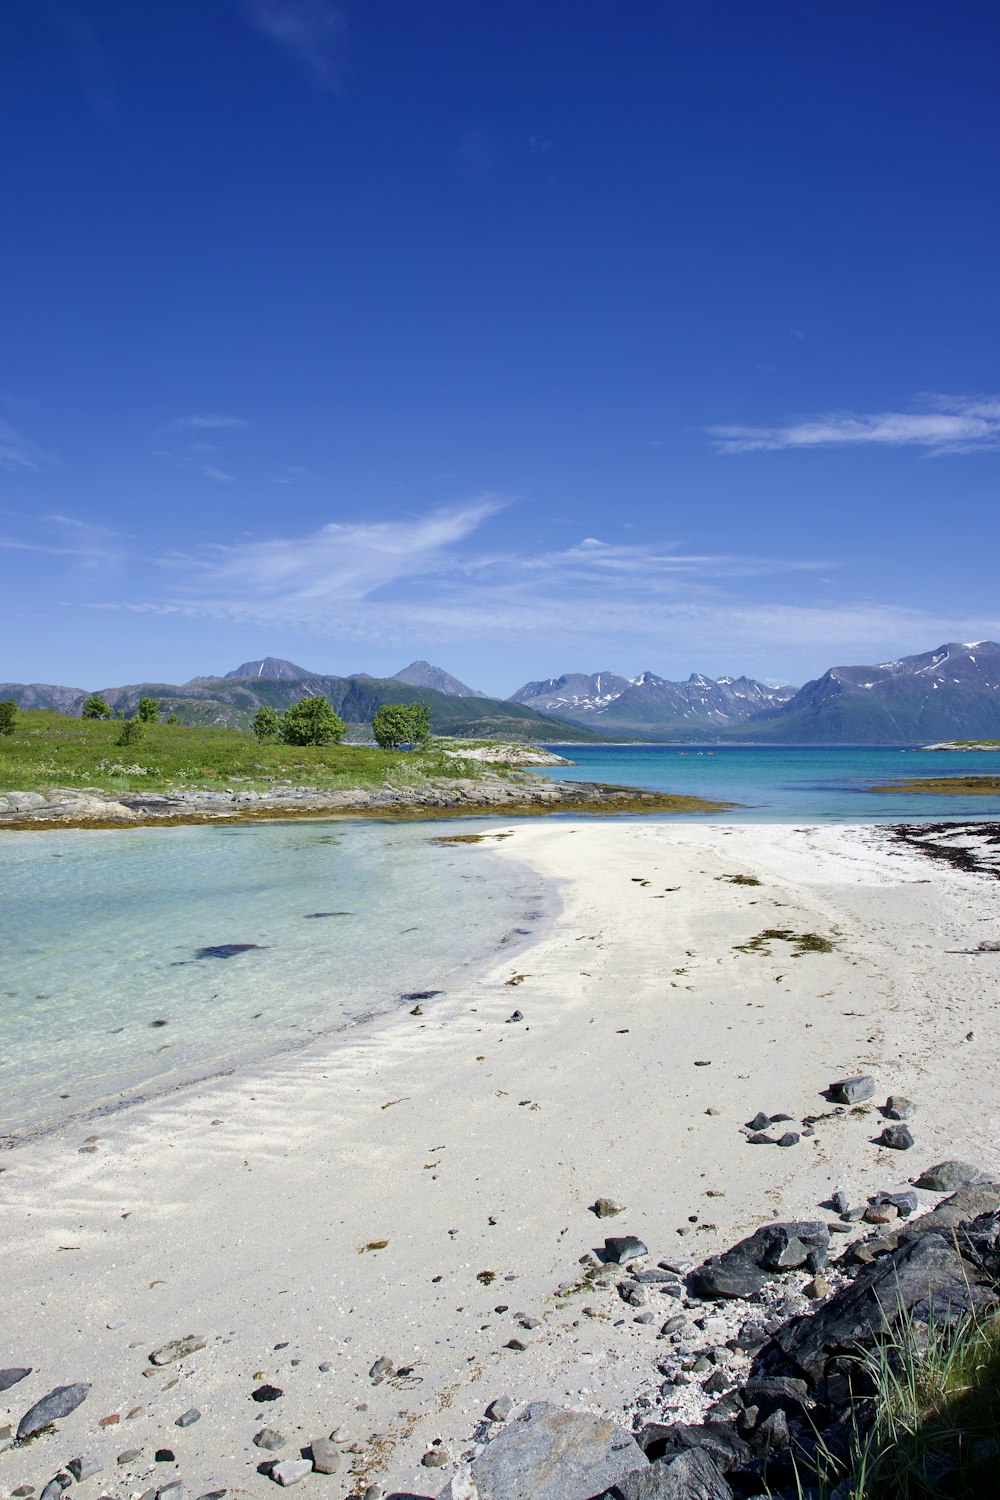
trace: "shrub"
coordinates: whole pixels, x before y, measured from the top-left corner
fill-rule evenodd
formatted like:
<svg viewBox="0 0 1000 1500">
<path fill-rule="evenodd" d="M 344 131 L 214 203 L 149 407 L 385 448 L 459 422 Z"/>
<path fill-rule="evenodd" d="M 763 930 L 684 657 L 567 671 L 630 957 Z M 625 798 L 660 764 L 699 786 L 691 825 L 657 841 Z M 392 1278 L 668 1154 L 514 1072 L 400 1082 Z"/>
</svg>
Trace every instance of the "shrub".
<svg viewBox="0 0 1000 1500">
<path fill-rule="evenodd" d="M 251 729 L 259 742 L 277 736 L 281 731 L 281 721 L 276 711 L 269 706 L 263 705 L 257 711 L 251 723 Z"/>
<path fill-rule="evenodd" d="M 14 731 L 18 709 L 16 701 L 12 699 L 0 700 L 0 735 L 11 735 Z"/>
<path fill-rule="evenodd" d="M 86 699 L 81 711 L 82 717 L 88 719 L 108 719 L 112 717 L 112 710 L 104 699 L 98 695 L 94 694 Z"/>
<path fill-rule="evenodd" d="M 383 705 L 375 712 L 372 722 L 373 735 L 378 745 L 384 749 L 397 749 L 406 746 L 421 746 L 431 737 L 430 709 L 423 703 L 416 702 L 411 704 Z"/>
<path fill-rule="evenodd" d="M 159 705 L 156 699 L 152 697 L 142 697 L 137 705 L 136 718 L 143 723 L 154 723 L 158 721 L 159 715 Z"/>
<path fill-rule="evenodd" d="M 287 710 L 281 724 L 281 738 L 287 744 L 303 746 L 314 745 L 318 746 L 339 742 L 346 729 L 345 723 L 334 711 L 326 699 L 318 696 L 302 699 Z"/>
<path fill-rule="evenodd" d="M 121 731 L 116 742 L 118 746 L 126 747 L 138 744 L 142 739 L 144 730 L 143 723 L 138 719 L 123 720 Z"/>
</svg>

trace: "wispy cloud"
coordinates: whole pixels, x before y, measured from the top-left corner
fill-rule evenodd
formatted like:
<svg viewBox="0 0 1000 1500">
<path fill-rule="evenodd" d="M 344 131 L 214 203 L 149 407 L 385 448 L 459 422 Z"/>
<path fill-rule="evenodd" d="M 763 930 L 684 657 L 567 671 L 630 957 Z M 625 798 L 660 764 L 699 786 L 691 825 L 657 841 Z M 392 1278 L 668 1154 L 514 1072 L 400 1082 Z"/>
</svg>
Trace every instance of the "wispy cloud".
<svg viewBox="0 0 1000 1500">
<path fill-rule="evenodd" d="M 338 9 L 324 0 L 243 0 L 244 13 L 252 26 L 262 35 L 280 45 L 302 65 L 323 88 L 333 89 L 340 85 L 343 37 L 346 28 L 344 18 Z"/>
<path fill-rule="evenodd" d="M 931 454 L 964 453 L 1000 446 L 1000 396 L 963 397 L 938 395 L 922 398 L 921 409 L 910 412 L 885 412 L 870 414 L 834 412 L 773 427 L 715 426 L 708 429 L 719 451 L 734 453 L 801 448 L 867 445 L 920 448 Z"/>
<path fill-rule="evenodd" d="M 176 419 L 168 425 L 170 430 L 179 431 L 224 429 L 239 429 L 248 428 L 251 424 L 247 419 L 221 414 L 190 414 Z"/>
<path fill-rule="evenodd" d="M 38 448 L 6 421 L 0 420 L 0 467 L 12 471 L 38 469 L 40 461 L 44 456 Z"/>
<path fill-rule="evenodd" d="M 213 480 L 218 483 L 227 485 L 235 482 L 235 476 L 212 465 L 205 465 L 201 471 L 204 476 Z"/>
</svg>

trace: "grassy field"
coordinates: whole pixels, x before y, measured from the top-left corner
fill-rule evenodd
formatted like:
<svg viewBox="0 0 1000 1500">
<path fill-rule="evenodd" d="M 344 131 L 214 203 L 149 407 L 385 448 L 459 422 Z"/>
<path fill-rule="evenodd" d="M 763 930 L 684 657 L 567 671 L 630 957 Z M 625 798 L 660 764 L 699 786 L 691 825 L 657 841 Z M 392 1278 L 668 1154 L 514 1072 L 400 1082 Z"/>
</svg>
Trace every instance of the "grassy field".
<svg viewBox="0 0 1000 1500">
<path fill-rule="evenodd" d="M 251 734 L 238 730 L 196 726 L 148 724 L 139 743 L 125 747 L 116 744 L 123 730 L 121 721 L 84 720 L 44 709 L 20 712 L 14 734 L 0 736 L 0 791 L 40 791 L 61 787 L 120 793 L 126 791 L 161 791 L 194 788 L 231 789 L 234 785 L 257 790 L 290 784 L 332 789 L 372 786 L 388 782 L 400 786 L 430 780 L 479 777 L 498 768 L 446 756 L 433 740 L 424 751 L 404 752 L 349 745 L 298 747 L 271 742 L 259 744 Z"/>
</svg>

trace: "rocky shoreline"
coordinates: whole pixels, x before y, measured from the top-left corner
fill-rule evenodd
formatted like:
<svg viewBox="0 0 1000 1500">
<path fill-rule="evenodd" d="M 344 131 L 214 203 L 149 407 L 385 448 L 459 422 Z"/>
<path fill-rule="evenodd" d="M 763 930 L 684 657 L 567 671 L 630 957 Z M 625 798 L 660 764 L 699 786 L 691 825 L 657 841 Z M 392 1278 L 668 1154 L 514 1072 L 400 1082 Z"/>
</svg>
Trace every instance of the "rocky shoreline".
<svg viewBox="0 0 1000 1500">
<path fill-rule="evenodd" d="M 0 829 L 120 827 L 333 816 L 376 818 L 497 815 L 520 816 L 557 812 L 588 814 L 712 813 L 729 806 L 694 797 L 676 796 L 628 787 L 544 778 L 514 770 L 503 776 L 493 774 L 406 786 L 388 785 L 330 791 L 307 785 L 288 785 L 260 791 L 242 787 L 224 790 L 196 789 L 159 793 L 127 791 L 113 796 L 95 789 L 54 788 L 46 792 L 0 792 Z"/>
</svg>

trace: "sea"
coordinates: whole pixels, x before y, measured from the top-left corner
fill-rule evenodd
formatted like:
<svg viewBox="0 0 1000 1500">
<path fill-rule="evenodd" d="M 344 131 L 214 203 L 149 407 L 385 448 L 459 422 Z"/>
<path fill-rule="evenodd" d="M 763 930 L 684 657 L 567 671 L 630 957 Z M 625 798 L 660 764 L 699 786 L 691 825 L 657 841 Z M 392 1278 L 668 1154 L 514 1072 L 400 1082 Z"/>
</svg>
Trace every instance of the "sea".
<svg viewBox="0 0 1000 1500">
<path fill-rule="evenodd" d="M 502 953 L 512 960 L 557 908 L 557 897 L 529 870 L 477 847 L 435 842 L 453 834 L 501 832 L 510 822 L 495 818 L 447 822 L 304 821 L 96 831 L 0 832 L 0 1136 L 7 1137 L 103 1111 L 336 1034 L 368 1019 L 418 1004 L 421 991 L 446 991 Z M 1000 773 L 1000 752 L 924 752 L 902 747 L 554 746 L 576 764 L 538 773 L 672 791 L 736 804 L 713 817 L 732 821 L 849 822 L 1000 819 L 1000 798 L 881 794 L 870 787 L 910 777 Z"/>
</svg>

